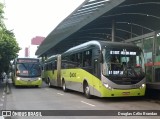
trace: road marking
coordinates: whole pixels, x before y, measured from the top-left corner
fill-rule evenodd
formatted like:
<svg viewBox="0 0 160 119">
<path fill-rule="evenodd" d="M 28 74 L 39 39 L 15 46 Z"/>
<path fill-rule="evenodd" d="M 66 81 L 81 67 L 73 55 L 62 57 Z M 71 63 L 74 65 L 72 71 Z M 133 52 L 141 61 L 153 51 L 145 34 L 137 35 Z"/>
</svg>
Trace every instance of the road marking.
<svg viewBox="0 0 160 119">
<path fill-rule="evenodd" d="M 64 95 L 65 94 L 59 93 L 56 94 L 60 95 Z"/>
<path fill-rule="evenodd" d="M 95 105 L 82 101 L 81 102 L 90 106 L 95 106 Z"/>
<path fill-rule="evenodd" d="M 45 88 L 45 90 L 50 90 L 47 88 Z"/>
<path fill-rule="evenodd" d="M 3 99 L 5 96 L 2 96 Z"/>
</svg>

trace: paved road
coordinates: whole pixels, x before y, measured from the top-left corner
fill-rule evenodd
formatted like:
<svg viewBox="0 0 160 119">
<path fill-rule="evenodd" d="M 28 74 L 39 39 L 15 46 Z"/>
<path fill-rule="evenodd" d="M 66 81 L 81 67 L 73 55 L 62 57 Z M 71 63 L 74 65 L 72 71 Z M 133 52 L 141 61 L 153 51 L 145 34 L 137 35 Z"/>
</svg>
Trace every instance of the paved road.
<svg viewBox="0 0 160 119">
<path fill-rule="evenodd" d="M 86 99 L 82 93 L 74 92 L 75 91 L 70 91 L 66 93 L 64 92 L 59 88 L 50 88 L 46 85 L 45 84 L 40 88 L 31 88 L 25 87 L 27 88 L 18 88 L 12 87 L 12 92 L 11 94 L 7 94 L 6 101 L 6 108 L 7 110 L 122 110 L 122 112 L 120 111 L 120 114 L 125 110 L 125 112 L 128 112 L 128 110 L 153 110 L 160 109 L 160 104 L 158 101 L 145 99 L 145 98 L 138 97 L 134 98 L 98 98 L 96 97 L 92 99 Z M 129 119 L 125 116 L 119 116 L 121 117 L 116 116 L 55 116 L 49 117 L 51 116 L 41 117 L 19 117 L 15 116 L 17 117 L 11 117 L 11 119 L 104 119 L 108 118 L 119 119 Z M 149 118 L 155 119 L 159 119 L 158 117 L 152 116 L 129 116 L 130 119 L 140 118 L 141 119 L 151 119 Z M 107 113 L 111 114 L 111 112 L 105 112 Z M 77 112 L 73 112 L 73 115 L 76 113 Z M 98 113 L 100 112 L 96 112 L 93 114 Z"/>
</svg>

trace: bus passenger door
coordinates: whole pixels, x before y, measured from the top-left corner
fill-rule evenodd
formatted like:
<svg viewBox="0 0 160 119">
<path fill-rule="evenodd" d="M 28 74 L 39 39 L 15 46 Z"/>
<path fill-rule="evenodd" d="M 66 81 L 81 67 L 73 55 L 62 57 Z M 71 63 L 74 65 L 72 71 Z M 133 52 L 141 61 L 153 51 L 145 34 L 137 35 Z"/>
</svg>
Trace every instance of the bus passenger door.
<svg viewBox="0 0 160 119">
<path fill-rule="evenodd" d="M 94 59 L 94 74 L 97 78 L 98 76 L 98 59 Z"/>
<path fill-rule="evenodd" d="M 57 60 L 57 86 L 61 86 L 61 57 L 62 56 L 58 55 Z"/>
<path fill-rule="evenodd" d="M 98 95 L 98 93 L 96 89 L 99 89 L 99 83 L 98 83 L 99 81 L 98 80 L 101 80 L 99 78 L 100 77 L 100 66 L 99 66 L 99 61 L 98 58 L 95 59 L 95 58 L 93 62 L 94 64 L 93 64 L 93 74 L 95 77 L 97 77 L 93 79 L 93 93 L 94 93 L 94 95 Z M 96 79 L 96 78 L 98 78 Z M 97 79 L 98 79 L 98 80 Z"/>
</svg>

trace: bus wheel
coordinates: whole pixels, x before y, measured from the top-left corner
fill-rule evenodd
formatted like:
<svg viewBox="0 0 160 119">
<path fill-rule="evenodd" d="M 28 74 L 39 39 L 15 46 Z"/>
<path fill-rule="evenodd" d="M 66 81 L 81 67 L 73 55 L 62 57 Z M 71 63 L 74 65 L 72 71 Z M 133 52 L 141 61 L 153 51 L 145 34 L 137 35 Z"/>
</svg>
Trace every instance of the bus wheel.
<svg viewBox="0 0 160 119">
<path fill-rule="evenodd" d="M 62 85 L 63 91 L 66 92 L 67 90 L 66 85 L 64 80 L 63 79 Z"/>
<path fill-rule="evenodd" d="M 84 86 L 84 93 L 86 97 L 86 98 L 90 99 L 91 98 L 90 89 L 88 83 L 85 83 Z"/>
<path fill-rule="evenodd" d="M 51 87 L 50 79 L 48 79 L 48 86 Z"/>
</svg>

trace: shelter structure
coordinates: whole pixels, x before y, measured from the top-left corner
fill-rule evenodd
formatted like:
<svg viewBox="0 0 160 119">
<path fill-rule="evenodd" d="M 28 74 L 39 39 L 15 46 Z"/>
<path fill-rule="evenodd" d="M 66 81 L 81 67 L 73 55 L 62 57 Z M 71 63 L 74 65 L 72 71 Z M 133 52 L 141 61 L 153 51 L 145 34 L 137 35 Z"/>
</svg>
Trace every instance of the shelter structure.
<svg viewBox="0 0 160 119">
<path fill-rule="evenodd" d="M 76 9 L 57 26 L 45 39 L 39 47 L 35 54 L 41 57 L 47 57 L 56 54 L 62 53 L 68 49 L 79 44 L 92 40 L 100 40 L 118 42 L 128 42 L 133 43 L 139 46 L 143 49 L 145 58 L 146 74 L 148 74 L 147 79 L 148 84 L 150 84 L 149 87 L 156 89 L 160 89 L 160 30 L 160 0 L 86 0 Z"/>
</svg>

